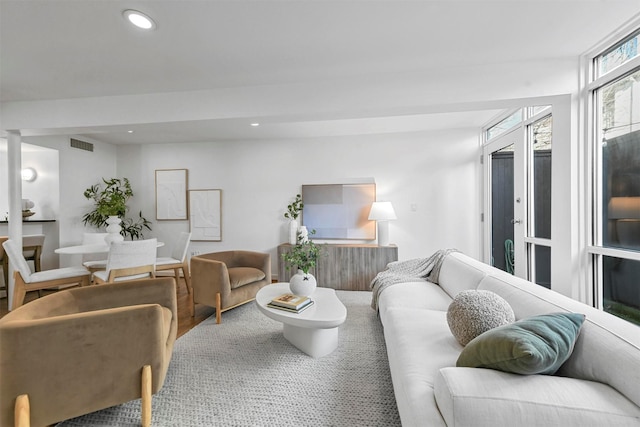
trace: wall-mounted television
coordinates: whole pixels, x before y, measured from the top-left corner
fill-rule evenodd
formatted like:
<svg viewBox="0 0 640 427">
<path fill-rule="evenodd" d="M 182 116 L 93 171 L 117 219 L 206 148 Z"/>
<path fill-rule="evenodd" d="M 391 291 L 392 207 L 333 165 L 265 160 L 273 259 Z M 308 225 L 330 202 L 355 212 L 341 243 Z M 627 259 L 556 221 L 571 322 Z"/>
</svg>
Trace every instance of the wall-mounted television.
<svg viewBox="0 0 640 427">
<path fill-rule="evenodd" d="M 306 226 L 309 231 L 315 230 L 314 239 L 335 239 L 374 240 L 376 231 L 375 221 L 369 221 L 368 217 L 371 205 L 376 199 L 376 183 L 364 183 L 362 184 L 336 184 L 306 185 L 302 186 L 303 211 L 302 216 L 302 225 Z"/>
</svg>

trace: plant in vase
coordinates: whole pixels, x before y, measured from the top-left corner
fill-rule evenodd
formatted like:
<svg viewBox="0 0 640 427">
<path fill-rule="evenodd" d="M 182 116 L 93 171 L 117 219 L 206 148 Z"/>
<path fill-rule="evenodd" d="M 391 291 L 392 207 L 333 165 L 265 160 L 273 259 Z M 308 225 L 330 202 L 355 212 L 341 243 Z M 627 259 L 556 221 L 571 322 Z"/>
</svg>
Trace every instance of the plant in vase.
<svg viewBox="0 0 640 427">
<path fill-rule="evenodd" d="M 284 213 L 284 217 L 290 220 L 289 227 L 289 243 L 293 245 L 297 244 L 298 223 L 297 219 L 299 216 L 304 206 L 301 195 L 297 194 L 293 202 L 287 206 L 287 212 Z"/>
<path fill-rule="evenodd" d="M 126 218 L 127 210 L 127 201 L 134 195 L 129 180 L 126 178 L 121 179 L 115 178 L 107 180 L 103 178 L 104 188 L 99 184 L 95 184 L 84 191 L 85 198 L 94 201 L 94 209 L 84 215 L 82 219 L 85 225 L 90 225 L 100 229 L 106 225 L 109 235 L 106 239 L 109 244 L 112 241 L 120 241 L 129 235 L 132 239 L 145 238 L 142 232 L 143 228 L 151 230 L 150 221 L 143 217 L 141 210 L 137 219 Z"/>
<path fill-rule="evenodd" d="M 296 295 L 309 296 L 313 294 L 317 285 L 316 278 L 308 272 L 316 266 L 317 261 L 321 255 L 321 248 L 308 238 L 307 233 L 297 233 L 297 243 L 292 246 L 291 250 L 282 254 L 287 270 L 295 268 L 299 271 L 290 278 L 289 286 L 292 293 Z M 308 234 L 315 235 L 315 229 Z"/>
</svg>

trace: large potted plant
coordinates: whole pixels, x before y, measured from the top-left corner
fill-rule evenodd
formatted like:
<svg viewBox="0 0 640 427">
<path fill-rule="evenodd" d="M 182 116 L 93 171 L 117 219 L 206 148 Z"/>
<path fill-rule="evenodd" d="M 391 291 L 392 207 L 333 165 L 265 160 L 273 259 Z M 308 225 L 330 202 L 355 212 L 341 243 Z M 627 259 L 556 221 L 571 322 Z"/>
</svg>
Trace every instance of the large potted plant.
<svg viewBox="0 0 640 427">
<path fill-rule="evenodd" d="M 311 296 L 317 287 L 317 283 L 316 278 L 309 271 L 316 266 L 318 260 L 321 255 L 321 248 L 308 238 L 308 234 L 315 235 L 315 229 L 308 233 L 303 231 L 297 233 L 297 243 L 292 246 L 291 250 L 282 254 L 287 270 L 293 268 L 297 268 L 297 273 L 290 278 L 289 286 L 292 293 L 296 295 Z"/>
<path fill-rule="evenodd" d="M 106 231 L 110 234 L 106 237 L 107 242 L 122 240 L 128 236 L 132 239 L 144 238 L 143 231 L 144 228 L 151 230 L 150 224 L 152 223 L 142 216 L 141 210 L 136 219 L 126 217 L 128 208 L 127 201 L 134 195 L 128 178 L 118 179 L 120 178 L 104 179 L 103 177 L 104 189 L 101 184 L 92 185 L 84 191 L 85 198 L 94 201 L 94 209 L 85 214 L 82 219 L 85 225 L 90 225 L 96 228 L 101 228 L 106 226 Z"/>
</svg>

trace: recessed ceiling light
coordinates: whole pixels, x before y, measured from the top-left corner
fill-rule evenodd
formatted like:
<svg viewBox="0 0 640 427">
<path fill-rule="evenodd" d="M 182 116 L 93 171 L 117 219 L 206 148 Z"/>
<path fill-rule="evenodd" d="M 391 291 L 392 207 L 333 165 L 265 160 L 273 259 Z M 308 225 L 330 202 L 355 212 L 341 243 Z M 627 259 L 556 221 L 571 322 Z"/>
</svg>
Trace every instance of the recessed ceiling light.
<svg viewBox="0 0 640 427">
<path fill-rule="evenodd" d="M 131 133 L 130 134 L 135 132 L 132 130 L 128 130 L 127 133 Z"/>
<path fill-rule="evenodd" d="M 129 9 L 123 12 L 123 16 L 131 23 L 137 27 L 143 29 L 147 30 L 151 30 L 156 28 L 156 23 L 149 17 L 143 13 L 138 11 Z"/>
<path fill-rule="evenodd" d="M 260 126 L 260 123 L 251 123 L 250 126 L 255 127 Z"/>
</svg>

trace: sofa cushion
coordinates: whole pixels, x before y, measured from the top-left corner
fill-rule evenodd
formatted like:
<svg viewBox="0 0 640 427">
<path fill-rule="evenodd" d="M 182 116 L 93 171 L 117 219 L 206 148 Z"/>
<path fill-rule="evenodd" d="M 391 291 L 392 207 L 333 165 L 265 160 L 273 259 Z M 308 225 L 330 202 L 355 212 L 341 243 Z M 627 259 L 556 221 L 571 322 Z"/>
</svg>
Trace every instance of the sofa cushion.
<svg viewBox="0 0 640 427">
<path fill-rule="evenodd" d="M 584 314 L 572 313 L 555 313 L 551 314 L 535 316 L 490 330 L 477 337 L 468 344 L 459 356 L 456 365 L 460 367 L 471 367 L 488 368 L 521 374 L 554 374 L 570 356 L 585 318 Z"/>
<path fill-rule="evenodd" d="M 435 381 L 434 393 L 438 407 L 447 425 L 459 427 L 510 426 L 637 426 L 640 421 L 640 409 L 613 388 L 602 383 L 563 377 L 542 375 L 524 376 L 487 369 L 459 368 L 448 367 L 440 370 Z"/>
<path fill-rule="evenodd" d="M 381 320 L 384 326 L 384 333 L 394 393 L 403 426 L 424 426 L 437 427 L 445 425 L 435 403 L 433 392 L 433 384 L 439 369 L 453 365 L 462 348 L 451 334 L 446 321 L 446 312 L 442 311 L 397 307 L 380 312 Z M 398 286 L 402 285 L 388 287 L 383 294 Z"/>
<path fill-rule="evenodd" d="M 383 317 L 383 313 L 390 308 L 412 308 L 435 310 L 446 312 L 447 309 L 452 300 L 451 298 L 441 287 L 434 283 L 425 281 L 401 283 L 387 287 L 380 295 L 378 301 L 378 307 L 381 319 Z"/>
<path fill-rule="evenodd" d="M 506 301 L 494 292 L 483 290 L 468 290 L 458 293 L 449 306 L 447 312 L 447 322 L 452 333 L 459 343 L 464 346 L 468 344 L 471 340 L 483 333 L 493 328 L 514 322 L 515 320 L 514 312 Z"/>
<path fill-rule="evenodd" d="M 256 268 L 248 267 L 233 267 L 228 269 L 229 277 L 231 289 L 235 289 L 242 286 L 261 280 L 265 278 L 265 274 L 263 271 Z"/>
</svg>

